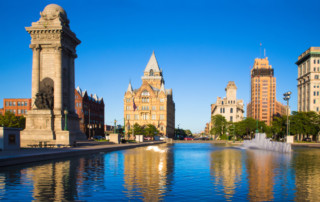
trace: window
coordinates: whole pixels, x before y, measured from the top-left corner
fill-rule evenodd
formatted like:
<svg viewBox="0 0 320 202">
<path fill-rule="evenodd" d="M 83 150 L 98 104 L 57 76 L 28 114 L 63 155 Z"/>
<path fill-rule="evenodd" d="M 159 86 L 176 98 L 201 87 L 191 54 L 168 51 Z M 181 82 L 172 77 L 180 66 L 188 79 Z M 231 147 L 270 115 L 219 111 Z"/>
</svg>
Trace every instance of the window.
<svg viewBox="0 0 320 202">
<path fill-rule="evenodd" d="M 130 115 L 126 115 L 126 119 L 129 120 L 130 120 Z"/>
<path fill-rule="evenodd" d="M 12 101 L 10 101 L 9 104 L 9 106 L 12 106 Z"/>
<path fill-rule="evenodd" d="M 17 102 L 17 106 L 20 106 L 20 102 Z"/>
<path fill-rule="evenodd" d="M 164 115 L 160 115 L 160 120 L 164 120 Z"/>
<path fill-rule="evenodd" d="M 6 106 L 9 106 L 9 102 L 6 101 Z"/>
<path fill-rule="evenodd" d="M 230 113 L 233 113 L 233 108 L 230 108 Z"/>
<path fill-rule="evenodd" d="M 144 120 L 148 120 L 149 118 L 148 114 L 144 113 L 143 115 L 142 113 L 143 119 Z"/>
<path fill-rule="evenodd" d="M 164 106 L 160 106 L 160 110 L 164 110 Z"/>
<path fill-rule="evenodd" d="M 149 106 L 142 106 L 142 110 L 149 110 Z"/>
<path fill-rule="evenodd" d="M 316 104 L 316 99 L 314 99 L 314 104 Z"/>
<path fill-rule="evenodd" d="M 164 102 L 164 98 L 160 98 L 160 102 Z"/>
<path fill-rule="evenodd" d="M 25 114 L 27 114 L 27 110 L 25 110 Z"/>
<path fill-rule="evenodd" d="M 160 130 L 163 131 L 164 129 L 164 127 L 162 126 L 160 126 Z"/>
<path fill-rule="evenodd" d="M 16 102 L 13 102 L 13 106 L 16 106 Z"/>
<path fill-rule="evenodd" d="M 134 119 L 137 120 L 139 120 L 139 115 L 135 114 L 137 115 L 134 115 Z"/>
<path fill-rule="evenodd" d="M 316 60 L 314 60 L 314 64 L 316 64 Z"/>
<path fill-rule="evenodd" d="M 26 101 L 24 104 L 24 106 L 28 106 Z"/>
<path fill-rule="evenodd" d="M 142 98 L 142 102 L 144 103 L 148 103 L 149 102 L 149 98 Z"/>
<path fill-rule="evenodd" d="M 316 74 L 314 78 L 317 79 L 320 77 L 317 75 Z"/>
<path fill-rule="evenodd" d="M 14 108 L 13 113 L 16 114 L 16 110 Z"/>
<path fill-rule="evenodd" d="M 152 106 L 152 110 L 156 110 L 156 106 Z"/>
<path fill-rule="evenodd" d="M 19 108 L 18 110 L 18 114 L 21 114 L 21 110 Z"/>
<path fill-rule="evenodd" d="M 130 110 L 130 106 L 126 106 L 126 110 Z"/>
<path fill-rule="evenodd" d="M 149 76 L 153 76 L 154 74 L 152 68 L 149 73 Z"/>
<path fill-rule="evenodd" d="M 156 115 L 154 114 L 152 114 L 152 120 L 156 120 Z"/>
<path fill-rule="evenodd" d="M 79 103 L 78 106 L 81 107 L 81 103 Z"/>
<path fill-rule="evenodd" d="M 316 91 L 314 91 L 314 97 L 316 95 Z"/>
<path fill-rule="evenodd" d="M 146 90 L 144 90 L 141 95 L 144 96 L 149 96 L 150 95 L 148 91 Z"/>
<path fill-rule="evenodd" d="M 230 121 L 233 122 L 233 116 L 230 116 Z"/>
<path fill-rule="evenodd" d="M 130 102 L 130 98 L 128 98 L 127 97 L 126 102 Z"/>
</svg>

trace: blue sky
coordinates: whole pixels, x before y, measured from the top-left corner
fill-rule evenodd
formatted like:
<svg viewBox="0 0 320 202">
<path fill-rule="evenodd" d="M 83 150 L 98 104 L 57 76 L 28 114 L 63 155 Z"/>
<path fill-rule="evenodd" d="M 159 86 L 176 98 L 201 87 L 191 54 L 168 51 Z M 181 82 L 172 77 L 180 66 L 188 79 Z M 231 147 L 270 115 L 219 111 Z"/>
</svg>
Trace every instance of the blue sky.
<svg viewBox="0 0 320 202">
<path fill-rule="evenodd" d="M 2 98 L 30 98 L 31 91 L 32 52 L 29 48 L 30 38 L 24 27 L 29 26 L 40 18 L 39 14 L 47 4 L 56 3 L 66 10 L 72 30 L 82 42 L 77 48 L 76 71 L 76 85 L 105 99 L 105 124 L 112 124 L 114 118 L 123 123 L 123 97 L 130 79 L 134 88 L 140 87 L 143 71 L 154 49 L 160 66 L 163 70 L 166 88 L 172 88 L 176 109 L 176 127 L 188 128 L 195 132 L 203 130 L 206 122 L 210 121 L 210 105 L 216 101 L 217 96 L 224 97 L 227 81 L 235 81 L 238 88 L 237 97 L 247 104 L 250 100 L 250 70 L 256 57 L 260 57 L 259 44 L 262 43 L 277 78 L 277 100 L 283 102 L 282 93 L 288 90 L 294 92 L 290 101 L 292 111 L 297 109 L 297 67 L 295 63 L 299 55 L 311 46 L 320 46 L 319 31 L 320 1 L 311 0 L 304 3 L 300 1 L 267 0 L 221 1 L 200 0 L 196 1 L 179 0 L 175 1 L 165 0 L 154 1 L 150 0 L 133 0 L 83 1 L 59 0 L 55 1 L 41 0 L 24 1 L 0 0 L 0 14 L 2 30 L 0 34 L 1 46 L 0 53 L 1 57 L 0 64 L 1 71 L 0 88 L 0 108 L 3 107 Z"/>
</svg>

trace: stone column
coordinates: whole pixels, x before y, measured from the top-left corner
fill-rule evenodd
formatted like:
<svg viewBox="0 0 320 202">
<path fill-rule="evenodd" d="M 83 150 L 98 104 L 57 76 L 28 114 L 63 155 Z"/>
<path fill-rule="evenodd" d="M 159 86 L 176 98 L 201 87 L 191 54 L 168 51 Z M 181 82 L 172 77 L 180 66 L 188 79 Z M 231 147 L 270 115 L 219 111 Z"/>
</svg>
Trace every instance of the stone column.
<svg viewBox="0 0 320 202">
<path fill-rule="evenodd" d="M 70 91 L 69 100 L 69 107 L 70 107 L 69 111 L 72 113 L 76 112 L 75 111 L 75 93 L 74 95 L 75 89 L 75 83 L 74 60 L 74 54 L 71 54 L 70 58 L 69 59 L 69 68 L 70 66 L 69 72 L 70 70 L 69 79 L 69 93 Z"/>
<path fill-rule="evenodd" d="M 55 76 L 56 78 L 54 82 L 54 111 L 59 112 L 57 113 L 61 114 L 63 110 L 62 107 L 63 97 L 62 99 L 63 93 L 62 74 L 62 48 L 59 44 L 56 48 L 55 67 Z"/>
<path fill-rule="evenodd" d="M 34 103 L 35 103 L 36 95 L 39 91 L 40 85 L 40 45 L 30 45 L 30 47 L 33 51 L 32 76 L 32 94 L 31 99 L 32 97 L 32 104 L 31 102 L 32 108 L 32 109 L 36 109 L 37 108 Z"/>
</svg>

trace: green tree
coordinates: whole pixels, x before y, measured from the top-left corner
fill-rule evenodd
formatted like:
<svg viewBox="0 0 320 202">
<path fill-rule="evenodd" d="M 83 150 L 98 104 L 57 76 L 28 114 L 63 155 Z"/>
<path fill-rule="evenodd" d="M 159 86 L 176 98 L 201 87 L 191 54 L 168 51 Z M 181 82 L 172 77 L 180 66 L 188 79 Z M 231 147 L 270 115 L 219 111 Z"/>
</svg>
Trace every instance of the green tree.
<svg viewBox="0 0 320 202">
<path fill-rule="evenodd" d="M 146 137 L 147 136 L 152 137 L 158 134 L 159 134 L 159 132 L 156 127 L 152 124 L 148 124 L 144 129 Z"/>
<path fill-rule="evenodd" d="M 187 136 L 192 136 L 193 135 L 191 131 L 188 129 L 184 130 L 184 132 L 185 132 Z"/>
<path fill-rule="evenodd" d="M 144 128 L 137 123 L 135 123 L 133 127 L 134 129 L 134 134 L 137 135 L 145 135 L 145 133 Z M 127 132 L 130 134 L 132 134 L 133 130 L 131 129 Z"/>
<path fill-rule="evenodd" d="M 7 111 L 4 116 L 2 115 L 0 115 L 0 126 L 16 128 L 19 128 L 24 129 L 25 127 L 25 117 L 21 116 L 14 116 L 16 115 L 9 111 Z"/>
<path fill-rule="evenodd" d="M 214 115 L 211 120 L 212 122 L 212 126 L 213 126 L 210 132 L 213 135 L 217 135 L 221 136 L 226 134 L 227 130 L 227 122 L 224 116 L 220 115 Z"/>
</svg>

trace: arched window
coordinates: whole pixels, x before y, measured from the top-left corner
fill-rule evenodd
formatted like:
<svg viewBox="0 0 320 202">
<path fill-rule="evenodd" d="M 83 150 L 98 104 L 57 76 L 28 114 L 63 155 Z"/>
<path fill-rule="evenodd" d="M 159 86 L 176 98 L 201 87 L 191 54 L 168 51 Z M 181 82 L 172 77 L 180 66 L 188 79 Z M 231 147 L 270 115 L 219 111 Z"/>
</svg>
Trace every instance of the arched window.
<svg viewBox="0 0 320 202">
<path fill-rule="evenodd" d="M 148 91 L 146 90 L 145 89 L 142 93 L 142 96 L 149 96 L 150 95 Z"/>
<path fill-rule="evenodd" d="M 149 76 L 153 76 L 154 74 L 153 70 L 151 69 L 149 73 Z"/>
</svg>

